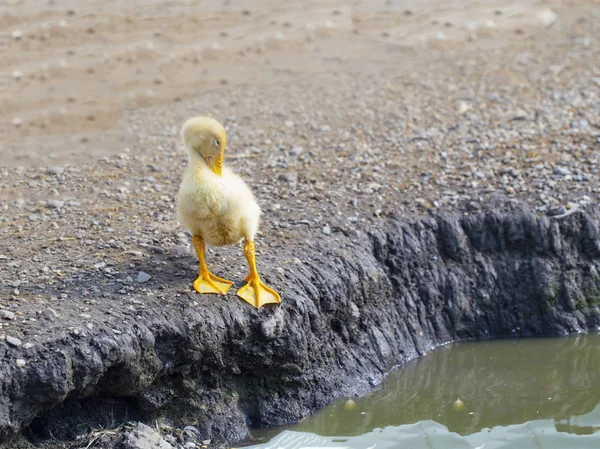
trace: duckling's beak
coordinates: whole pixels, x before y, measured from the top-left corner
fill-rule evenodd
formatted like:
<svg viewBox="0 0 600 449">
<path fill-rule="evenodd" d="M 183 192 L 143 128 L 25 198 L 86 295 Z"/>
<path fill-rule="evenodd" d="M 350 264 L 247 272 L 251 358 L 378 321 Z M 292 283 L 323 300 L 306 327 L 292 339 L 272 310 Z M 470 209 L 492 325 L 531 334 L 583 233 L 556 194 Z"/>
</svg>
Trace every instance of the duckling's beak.
<svg viewBox="0 0 600 449">
<path fill-rule="evenodd" d="M 207 164 L 211 169 L 217 176 L 221 176 L 222 174 L 222 168 L 223 152 L 221 152 L 218 156 L 214 157 L 204 157 L 204 159 Z"/>
</svg>

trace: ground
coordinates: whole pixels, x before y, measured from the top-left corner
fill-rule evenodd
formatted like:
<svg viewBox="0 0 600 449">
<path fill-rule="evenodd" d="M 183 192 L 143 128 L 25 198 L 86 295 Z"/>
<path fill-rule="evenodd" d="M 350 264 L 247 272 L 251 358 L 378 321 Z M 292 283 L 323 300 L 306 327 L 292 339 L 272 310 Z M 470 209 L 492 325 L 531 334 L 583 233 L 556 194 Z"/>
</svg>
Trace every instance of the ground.
<svg viewBox="0 0 600 449">
<path fill-rule="evenodd" d="M 600 197 L 598 180 L 600 140 L 600 4 L 594 1 L 564 2 L 508 2 L 494 7 L 469 3 L 462 9 L 436 9 L 428 3 L 412 9 L 389 2 L 370 9 L 360 4 L 353 8 L 327 1 L 312 9 L 291 6 L 266 13 L 270 4 L 222 5 L 208 11 L 192 1 L 170 6 L 117 6 L 108 1 L 37 8 L 29 1 L 0 6 L 0 54 L 7 70 L 2 79 L 0 115 L 3 138 L 0 173 L 0 335 L 9 347 L 28 348 L 62 336 L 80 336 L 102 327 L 117 335 L 148 314 L 174 308 L 201 308 L 214 301 L 235 303 L 237 308 L 250 307 L 231 293 L 224 298 L 196 295 L 190 287 L 198 270 L 189 237 L 175 219 L 175 196 L 186 158 L 177 133 L 182 122 L 192 114 L 209 113 L 221 121 L 229 132 L 225 163 L 241 174 L 254 191 L 265 214 L 257 243 L 258 265 L 268 284 L 287 293 L 285 280 L 302 265 L 313 263 L 305 250 L 333 244 L 348 245 L 355 231 L 375 232 L 388 226 L 388 218 L 450 213 L 465 216 L 494 207 L 498 211 L 525 204 L 541 216 L 553 216 L 593 207 Z M 214 272 L 241 285 L 247 270 L 241 246 L 208 250 L 208 262 Z M 13 361 L 7 351 L 8 363 L 29 364 L 26 354 Z"/>
</svg>

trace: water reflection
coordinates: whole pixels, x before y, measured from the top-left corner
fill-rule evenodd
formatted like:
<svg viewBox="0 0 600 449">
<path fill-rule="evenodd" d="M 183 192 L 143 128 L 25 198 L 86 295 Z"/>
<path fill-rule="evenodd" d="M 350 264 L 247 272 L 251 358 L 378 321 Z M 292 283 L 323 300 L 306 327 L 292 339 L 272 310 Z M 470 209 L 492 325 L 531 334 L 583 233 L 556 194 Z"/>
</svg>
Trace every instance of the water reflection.
<svg viewBox="0 0 600 449">
<path fill-rule="evenodd" d="M 433 420 L 462 435 L 468 435 L 482 429 L 550 418 L 570 422 L 571 417 L 590 413 L 600 402 L 600 334 L 560 339 L 511 340 L 455 344 L 437 351 L 392 374 L 381 389 L 358 401 L 355 409 L 347 410 L 343 402 L 337 403 L 300 423 L 294 430 L 306 430 L 323 435 L 359 435 L 378 427 L 411 423 L 424 420 Z M 451 405 L 458 397 L 464 402 L 465 408 L 458 413 Z M 569 425 L 572 433 L 579 433 L 579 425 Z"/>
<path fill-rule="evenodd" d="M 485 342 L 461 343 L 444 348 L 416 361 L 392 374 L 380 389 L 357 401 L 353 408 L 341 400 L 290 428 L 295 431 L 324 436 L 360 436 L 390 426 L 403 427 L 408 424 L 440 426 L 434 433 L 443 434 L 448 448 L 452 447 L 449 435 L 453 435 L 464 443 L 464 435 L 470 440 L 479 435 L 472 443 L 487 441 L 485 447 L 504 447 L 492 445 L 490 439 L 494 433 L 511 434 L 529 433 L 528 439 L 533 438 L 529 428 L 541 427 L 541 435 L 566 433 L 574 435 L 590 435 L 600 430 L 600 334 L 556 339 L 505 340 Z M 258 431 L 256 435 L 265 441 L 280 433 L 283 429 L 267 431 Z M 457 411 L 451 406 L 458 397 L 466 404 L 463 410 Z M 592 437 L 596 447 L 600 447 L 600 433 Z M 564 449 L 574 447 L 571 441 L 568 446 L 550 446 Z"/>
</svg>

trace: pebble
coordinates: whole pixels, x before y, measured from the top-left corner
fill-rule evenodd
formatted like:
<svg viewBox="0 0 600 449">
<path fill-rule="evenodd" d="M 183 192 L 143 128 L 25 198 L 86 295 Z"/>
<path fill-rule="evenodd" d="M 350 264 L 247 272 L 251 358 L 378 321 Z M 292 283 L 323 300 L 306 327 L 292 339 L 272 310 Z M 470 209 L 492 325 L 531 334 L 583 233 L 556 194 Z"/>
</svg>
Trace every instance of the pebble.
<svg viewBox="0 0 600 449">
<path fill-rule="evenodd" d="M 562 206 L 555 207 L 548 210 L 546 214 L 551 217 L 554 216 L 562 215 L 566 213 L 566 209 L 565 206 L 561 205 Z"/>
<path fill-rule="evenodd" d="M 526 111 L 525 111 L 522 109 L 518 109 L 514 115 L 512 119 L 515 120 L 526 120 L 528 116 Z"/>
<path fill-rule="evenodd" d="M 26 360 L 20 358 L 15 360 L 15 365 L 20 368 L 23 368 L 26 364 Z"/>
<path fill-rule="evenodd" d="M 564 167 L 556 167 L 553 172 L 555 175 L 564 176 L 568 175 L 571 173 L 570 170 Z"/>
<path fill-rule="evenodd" d="M 15 318 L 15 313 L 12 312 L 7 310 L 0 310 L 0 317 L 1 317 L 6 320 L 14 320 Z"/>
<path fill-rule="evenodd" d="M 59 175 L 63 174 L 64 170 L 64 168 L 62 167 L 55 166 L 51 167 L 47 167 L 46 169 L 46 173 L 54 175 Z"/>
<path fill-rule="evenodd" d="M 322 230 L 323 234 L 328 235 L 332 234 L 331 233 L 331 229 L 329 225 L 327 225 L 322 228 Z"/>
<path fill-rule="evenodd" d="M 543 25 L 547 27 L 551 25 L 555 22 L 557 18 L 557 14 L 551 9 L 549 8 L 545 8 L 537 14 L 537 17 Z"/>
<path fill-rule="evenodd" d="M 19 80 L 21 79 L 23 75 L 22 71 L 16 70 L 12 72 L 12 76 L 15 80 Z"/>
<path fill-rule="evenodd" d="M 200 433 L 196 427 L 190 425 L 183 427 L 183 432 L 188 434 L 193 437 L 195 437 L 200 434 Z"/>
<path fill-rule="evenodd" d="M 152 278 L 151 275 L 148 274 L 142 271 L 140 271 L 137 276 L 136 281 L 138 283 L 144 283 L 148 281 Z"/>
<path fill-rule="evenodd" d="M 58 209 L 62 208 L 64 205 L 64 201 L 56 200 L 48 200 L 46 203 L 48 207 Z"/>
<path fill-rule="evenodd" d="M 10 345 L 16 347 L 21 347 L 22 345 L 22 341 L 18 338 L 6 335 L 6 342 Z"/>
<path fill-rule="evenodd" d="M 17 29 L 17 30 L 12 31 L 11 36 L 16 40 L 20 40 L 23 36 L 23 35 L 22 31 Z"/>
<path fill-rule="evenodd" d="M 289 154 L 293 156 L 297 156 L 301 154 L 304 150 L 303 148 L 299 146 L 294 146 L 289 152 Z"/>
<path fill-rule="evenodd" d="M 291 184 L 293 183 L 297 183 L 297 173 L 295 172 L 286 172 L 280 174 L 277 179 Z"/>
<path fill-rule="evenodd" d="M 16 117 L 12 119 L 11 123 L 16 127 L 20 127 L 23 123 L 22 119 L 18 117 Z"/>
<path fill-rule="evenodd" d="M 189 246 L 185 245 L 177 245 L 171 248 L 171 252 L 176 256 L 180 257 L 188 255 L 191 251 Z"/>
</svg>

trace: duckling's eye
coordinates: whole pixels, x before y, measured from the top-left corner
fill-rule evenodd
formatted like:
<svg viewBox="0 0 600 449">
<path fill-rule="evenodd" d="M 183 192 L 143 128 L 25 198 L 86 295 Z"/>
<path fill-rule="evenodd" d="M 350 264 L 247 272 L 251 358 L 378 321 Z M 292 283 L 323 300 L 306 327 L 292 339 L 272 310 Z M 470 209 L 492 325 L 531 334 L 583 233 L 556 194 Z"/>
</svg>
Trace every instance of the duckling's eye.
<svg viewBox="0 0 600 449">
<path fill-rule="evenodd" d="M 220 143 L 218 139 L 215 139 L 213 143 L 215 147 L 219 148 L 220 147 Z"/>
</svg>

